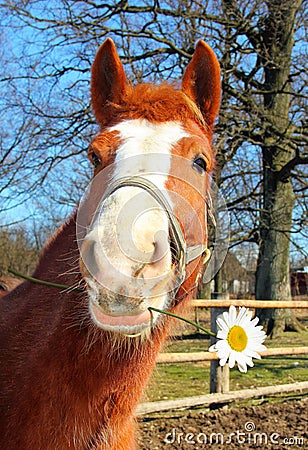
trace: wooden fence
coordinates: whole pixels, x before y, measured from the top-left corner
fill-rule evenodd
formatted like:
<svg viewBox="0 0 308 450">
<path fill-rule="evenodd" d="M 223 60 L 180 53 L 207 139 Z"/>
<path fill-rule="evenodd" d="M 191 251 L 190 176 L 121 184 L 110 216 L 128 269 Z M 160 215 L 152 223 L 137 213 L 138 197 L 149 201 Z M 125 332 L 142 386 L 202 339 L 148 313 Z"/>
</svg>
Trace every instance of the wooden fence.
<svg viewBox="0 0 308 450">
<path fill-rule="evenodd" d="M 208 405 L 217 402 L 228 402 L 240 398 L 251 398 L 256 396 L 282 392 L 289 392 L 299 390 L 308 389 L 308 382 L 294 383 L 287 385 L 269 386 L 261 388 L 229 392 L 229 371 L 228 364 L 221 368 L 216 354 L 206 351 L 201 352 L 187 353 L 161 353 L 158 358 L 158 363 L 175 363 L 186 362 L 207 361 L 211 361 L 210 384 L 210 394 L 194 397 L 169 401 L 151 402 L 139 406 L 138 410 L 138 414 L 145 414 L 149 412 L 202 405 Z M 204 300 L 197 299 L 190 302 L 194 308 L 211 308 L 211 329 L 216 333 L 215 327 L 217 314 L 233 305 L 237 307 L 242 306 L 253 309 L 260 308 L 279 308 L 302 309 L 308 309 L 308 301 L 283 301 L 261 300 L 240 300 L 226 299 Z M 291 347 L 275 348 L 269 348 L 259 354 L 263 357 L 290 355 L 301 355 L 308 354 L 308 346 L 295 347 Z"/>
</svg>

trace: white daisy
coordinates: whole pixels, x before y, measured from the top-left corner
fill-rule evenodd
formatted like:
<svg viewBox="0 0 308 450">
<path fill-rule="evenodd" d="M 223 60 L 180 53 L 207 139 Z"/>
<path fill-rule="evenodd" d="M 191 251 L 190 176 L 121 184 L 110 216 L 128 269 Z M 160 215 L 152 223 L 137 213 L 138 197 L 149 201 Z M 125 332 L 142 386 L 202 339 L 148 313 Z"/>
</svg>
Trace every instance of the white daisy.
<svg viewBox="0 0 308 450">
<path fill-rule="evenodd" d="M 261 326 L 256 326 L 259 320 L 258 316 L 252 319 L 252 312 L 245 307 L 241 307 L 237 316 L 235 307 L 231 305 L 228 312 L 226 311 L 217 317 L 216 321 L 218 329 L 217 335 L 218 341 L 208 349 L 210 351 L 217 352 L 217 355 L 220 360 L 220 365 L 223 366 L 228 362 L 230 368 L 234 367 L 236 362 L 241 372 L 247 372 L 247 365 L 251 367 L 253 366 L 252 358 L 262 359 L 257 352 L 265 350 L 267 348 L 263 345 L 266 335 Z"/>
</svg>

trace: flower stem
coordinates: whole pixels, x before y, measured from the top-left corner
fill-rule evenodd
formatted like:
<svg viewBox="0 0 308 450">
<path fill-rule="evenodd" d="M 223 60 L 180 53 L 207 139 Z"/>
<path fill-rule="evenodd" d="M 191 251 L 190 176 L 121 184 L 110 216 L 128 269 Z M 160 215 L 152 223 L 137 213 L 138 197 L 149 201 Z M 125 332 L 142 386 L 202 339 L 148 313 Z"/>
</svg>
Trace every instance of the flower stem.
<svg viewBox="0 0 308 450">
<path fill-rule="evenodd" d="M 179 316 L 175 314 L 168 311 L 163 310 L 152 307 L 147 308 L 151 311 L 159 312 L 160 313 L 176 318 L 185 322 L 193 326 L 207 334 L 211 336 L 216 337 L 216 334 L 209 330 L 203 327 L 192 321 L 181 316 Z"/>
<path fill-rule="evenodd" d="M 42 280 L 29 276 L 26 275 L 14 270 L 14 269 L 9 268 L 7 272 L 11 273 L 16 276 L 24 279 L 31 282 L 42 285 L 55 288 L 62 290 L 72 291 L 79 292 L 84 292 L 84 289 L 82 289 L 75 287 L 60 284 L 46 281 Z"/>
</svg>

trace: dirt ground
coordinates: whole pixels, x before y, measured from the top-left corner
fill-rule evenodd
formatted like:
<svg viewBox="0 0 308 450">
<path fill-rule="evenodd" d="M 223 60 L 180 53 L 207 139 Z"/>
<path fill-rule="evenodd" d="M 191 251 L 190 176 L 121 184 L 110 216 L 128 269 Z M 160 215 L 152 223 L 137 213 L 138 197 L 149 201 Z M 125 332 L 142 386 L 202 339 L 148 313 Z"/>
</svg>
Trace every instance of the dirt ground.
<svg viewBox="0 0 308 450">
<path fill-rule="evenodd" d="M 302 395 L 301 397 L 284 399 L 275 402 L 267 403 L 265 399 L 262 404 L 252 406 L 240 403 L 223 407 L 215 410 L 203 409 L 173 412 L 139 419 L 140 436 L 139 440 L 140 450 L 172 449 L 195 450 L 206 448 L 219 449 L 308 449 L 308 395 Z"/>
</svg>

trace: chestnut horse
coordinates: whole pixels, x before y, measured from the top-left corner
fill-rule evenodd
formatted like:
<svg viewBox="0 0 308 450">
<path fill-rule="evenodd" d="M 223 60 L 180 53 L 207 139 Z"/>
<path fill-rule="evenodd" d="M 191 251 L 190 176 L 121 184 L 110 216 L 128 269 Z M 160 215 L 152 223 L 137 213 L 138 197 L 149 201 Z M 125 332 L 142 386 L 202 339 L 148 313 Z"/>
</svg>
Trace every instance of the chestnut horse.
<svg viewBox="0 0 308 450">
<path fill-rule="evenodd" d="M 107 39 L 99 49 L 93 65 L 91 85 L 92 107 L 101 131 L 90 145 L 89 156 L 94 166 L 94 179 L 82 206 L 86 213 L 72 216 L 52 237 L 44 250 L 33 276 L 38 279 L 81 288 L 61 290 L 26 281 L 0 300 L 1 311 L 0 320 L 0 448 L 8 450 L 42 450 L 89 449 L 127 450 L 136 448 L 134 433 L 135 423 L 134 412 L 154 366 L 157 355 L 175 320 L 148 308 L 152 307 L 181 313 L 188 300 L 195 295 L 205 262 L 207 235 L 205 194 L 208 188 L 208 174 L 213 166 L 212 137 L 214 121 L 220 105 L 220 72 L 218 62 L 211 48 L 202 41 L 198 42 L 193 56 L 183 76 L 181 88 L 167 83 L 161 85 L 139 84 L 134 87 L 126 81 L 124 70 L 112 40 Z"/>
</svg>

